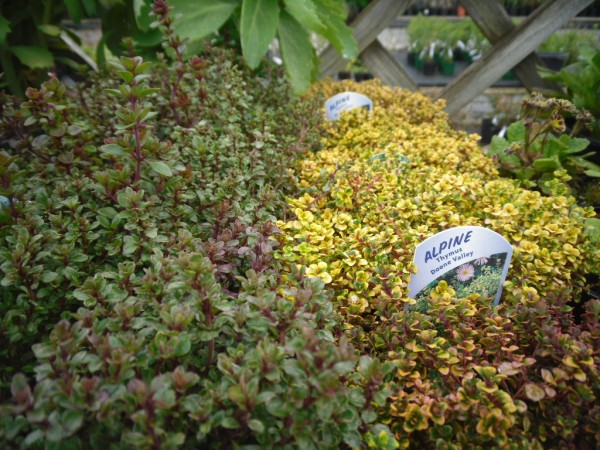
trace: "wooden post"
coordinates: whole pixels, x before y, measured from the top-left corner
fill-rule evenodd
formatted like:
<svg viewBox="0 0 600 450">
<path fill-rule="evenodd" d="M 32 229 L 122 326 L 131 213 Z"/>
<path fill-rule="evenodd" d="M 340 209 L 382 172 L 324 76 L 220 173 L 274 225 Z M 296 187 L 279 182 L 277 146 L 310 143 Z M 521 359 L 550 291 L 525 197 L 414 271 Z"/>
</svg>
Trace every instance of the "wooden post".
<svg viewBox="0 0 600 450">
<path fill-rule="evenodd" d="M 466 8 L 474 22 L 482 32 L 487 39 L 493 44 L 502 38 L 502 36 L 512 31 L 515 27 L 505 9 L 498 0 L 488 0 L 483 9 L 483 5 L 478 0 L 460 0 L 460 3 Z M 557 83 L 542 79 L 535 67 L 543 64 L 534 52 L 514 67 L 515 74 L 526 88 L 530 91 L 537 89 L 551 89 L 556 90 L 561 87 Z"/>
<path fill-rule="evenodd" d="M 410 6 L 413 0 L 377 0 L 373 2 L 352 21 L 351 26 L 354 30 L 354 36 L 358 44 L 359 52 L 363 52 L 389 24 L 393 20 Z M 345 68 L 347 63 L 330 44 L 320 53 L 321 63 L 321 72 L 322 76 L 333 76 Z"/>
<path fill-rule="evenodd" d="M 414 91 L 418 89 L 417 85 L 405 71 L 402 66 L 383 46 L 377 38 L 374 42 L 361 53 L 361 59 L 376 77 L 382 80 L 383 83 L 390 86 L 402 87 Z"/>
<path fill-rule="evenodd" d="M 555 31 L 590 4 L 594 0 L 571 0 L 567 2 L 560 0 L 547 0 L 520 25 L 504 36 L 478 61 L 472 65 L 455 80 L 443 90 L 440 96 L 445 98 L 447 103 L 446 110 L 451 114 L 459 110 L 502 76 L 508 69 L 514 66 L 532 52 L 540 45 Z M 482 2 L 477 4 L 480 13 L 485 14 L 487 2 Z"/>
</svg>

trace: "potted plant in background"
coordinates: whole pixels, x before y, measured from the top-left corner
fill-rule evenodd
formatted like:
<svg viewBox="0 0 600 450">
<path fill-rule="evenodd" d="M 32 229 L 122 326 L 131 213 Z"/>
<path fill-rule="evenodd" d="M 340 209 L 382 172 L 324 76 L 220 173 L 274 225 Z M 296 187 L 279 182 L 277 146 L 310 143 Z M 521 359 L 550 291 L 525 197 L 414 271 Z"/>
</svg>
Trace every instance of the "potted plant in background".
<svg viewBox="0 0 600 450">
<path fill-rule="evenodd" d="M 456 64 L 454 57 L 454 53 L 451 46 L 446 46 L 442 51 L 440 57 L 439 64 L 440 72 L 445 75 L 451 76 L 454 75 Z"/>
<path fill-rule="evenodd" d="M 411 19 L 406 30 L 408 38 L 409 44 L 407 58 L 407 64 L 415 66 L 418 70 L 422 70 L 422 61 L 419 61 L 421 52 L 422 52 L 426 44 L 430 38 L 429 34 L 430 30 L 428 23 L 429 19 L 420 14 Z"/>
<path fill-rule="evenodd" d="M 435 59 L 436 53 L 436 45 L 432 42 L 421 52 L 420 57 L 422 61 L 423 67 L 422 71 L 424 75 L 428 76 L 432 76 L 436 74 L 437 68 L 437 64 Z"/>
</svg>

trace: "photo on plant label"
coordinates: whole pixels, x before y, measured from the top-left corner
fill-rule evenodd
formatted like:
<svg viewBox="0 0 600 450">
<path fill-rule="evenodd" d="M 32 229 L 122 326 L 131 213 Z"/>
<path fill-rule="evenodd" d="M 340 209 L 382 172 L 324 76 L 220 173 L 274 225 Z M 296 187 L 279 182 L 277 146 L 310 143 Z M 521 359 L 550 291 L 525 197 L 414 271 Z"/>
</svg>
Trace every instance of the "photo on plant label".
<svg viewBox="0 0 600 450">
<path fill-rule="evenodd" d="M 507 252 L 502 253 L 498 253 L 488 256 L 475 258 L 463 264 L 444 273 L 430 283 L 415 296 L 416 303 L 409 308 L 410 310 L 425 313 L 430 309 L 430 297 L 433 290 L 439 295 L 445 290 L 452 289 L 454 292 L 453 297 L 458 298 L 463 298 L 474 294 L 478 294 L 483 297 L 493 301 L 498 291 L 502 277 L 503 268 L 507 257 Z M 447 286 L 439 286 L 443 280 Z"/>
</svg>

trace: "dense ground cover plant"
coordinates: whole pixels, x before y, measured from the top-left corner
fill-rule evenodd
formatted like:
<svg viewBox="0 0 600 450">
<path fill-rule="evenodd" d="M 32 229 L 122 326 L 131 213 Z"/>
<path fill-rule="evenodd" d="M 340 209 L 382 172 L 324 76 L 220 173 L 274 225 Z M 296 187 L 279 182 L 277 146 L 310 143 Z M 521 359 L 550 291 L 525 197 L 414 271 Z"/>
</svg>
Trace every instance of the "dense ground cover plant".
<svg viewBox="0 0 600 450">
<path fill-rule="evenodd" d="M 374 111 L 352 110 L 324 128 L 323 149 L 302 161 L 301 184 L 305 193 L 289 200 L 290 216 L 277 224 L 284 230 L 277 256 L 293 274 L 299 267 L 309 277 L 319 278 L 334 291 L 336 305 L 346 319 L 346 335 L 361 352 L 395 367 L 381 387 L 392 393 L 379 412 L 403 448 L 468 448 L 490 446 L 497 448 L 578 448 L 598 445 L 598 301 L 589 301 L 580 322 L 576 322 L 568 303 L 579 300 L 587 272 L 598 271 L 600 252 L 585 231 L 585 220 L 593 215 L 593 210 L 579 207 L 559 179 L 549 183 L 550 196 L 523 188 L 518 181 L 499 177 L 493 162 L 478 149 L 475 137 L 451 129 L 441 102 L 433 103 L 421 94 L 385 88 L 376 83 L 321 84 L 319 91 L 327 97 L 346 90 L 361 92 L 374 100 Z M 407 296 L 415 246 L 436 232 L 458 225 L 485 225 L 506 237 L 514 245 L 514 255 L 499 309 L 490 306 L 494 293 L 461 296 L 443 280 L 430 292 L 428 312 L 404 312 L 404 306 L 415 302 Z"/>
<path fill-rule="evenodd" d="M 120 448 L 230 447 L 247 443 L 267 447 L 336 448 L 344 444 L 358 446 L 363 436 L 376 445 L 390 439 L 385 426 L 376 422 L 375 405 L 385 401 L 378 389 L 382 372 L 392 368 L 358 355 L 340 335 L 341 321 L 321 283 L 298 274 L 282 284 L 273 256 L 275 221 L 285 208 L 285 196 L 297 193 L 295 170 L 299 157 L 318 145 L 316 125 L 320 116 L 317 105 L 293 98 L 278 66 L 266 66 L 263 79 L 255 78 L 232 53 L 214 48 L 187 61 L 162 9 L 154 9 L 166 29 L 166 55 L 152 65 L 137 57 L 122 58 L 109 75 L 92 77 L 87 85 L 69 91 L 56 78 L 29 90 L 23 103 L 4 95 L 1 104 L 1 193 L 11 201 L 2 211 L 0 262 L 0 339 L 6 343 L 0 354 L 1 377 L 0 442 L 3 447 Z"/>
</svg>

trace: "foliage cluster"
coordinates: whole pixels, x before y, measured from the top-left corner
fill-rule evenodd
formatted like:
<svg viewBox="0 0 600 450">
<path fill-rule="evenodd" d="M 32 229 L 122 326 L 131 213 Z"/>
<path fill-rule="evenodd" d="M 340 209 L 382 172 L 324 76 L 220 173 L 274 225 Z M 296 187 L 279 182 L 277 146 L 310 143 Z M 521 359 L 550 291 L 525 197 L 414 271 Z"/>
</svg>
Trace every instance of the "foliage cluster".
<svg viewBox="0 0 600 450">
<path fill-rule="evenodd" d="M 567 63 L 574 63 L 584 49 L 589 48 L 599 50 L 600 44 L 594 32 L 588 32 L 584 30 L 574 30 L 562 30 L 553 34 L 540 46 L 538 50 L 543 52 L 562 53 L 567 54 Z"/>
<path fill-rule="evenodd" d="M 240 50 L 250 68 L 257 69 L 276 37 L 288 78 L 295 93 L 303 93 L 318 74 L 319 61 L 310 38 L 310 32 L 320 35 L 347 59 L 355 58 L 359 53 L 351 30 L 345 23 L 347 13 L 344 0 L 205 0 L 198 2 L 183 0 L 122 0 L 114 1 L 92 0 L 25 0 L 25 3 L 5 2 L 0 3 L 0 57 L 8 86 L 15 94 L 21 94 L 24 89 L 22 75 L 29 74 L 29 84 L 38 84 L 47 70 L 68 67 L 76 72 L 83 52 L 77 44 L 78 38 L 62 21 L 69 17 L 76 25 L 84 18 L 100 19 L 103 35 L 95 52 L 98 65 L 103 66 L 106 60 L 105 51 L 107 47 L 115 55 L 126 54 L 135 48 L 137 54 L 152 59 L 161 43 L 162 35 L 156 28 L 157 23 L 150 14 L 156 7 L 173 9 L 173 28 L 186 46 L 189 57 L 202 47 L 204 39 L 211 37 L 228 47 Z"/>
<path fill-rule="evenodd" d="M 439 53 L 444 53 L 462 51 L 465 53 L 464 57 L 470 59 L 479 57 L 482 53 L 489 45 L 487 40 L 473 21 L 469 18 L 465 18 L 458 21 L 455 21 L 438 17 L 430 17 L 420 15 L 412 17 L 407 28 L 410 50 L 420 53 L 428 49 L 433 45 Z"/>
<path fill-rule="evenodd" d="M 386 402 L 378 388 L 381 372 L 392 369 L 357 354 L 340 335 L 341 321 L 320 281 L 297 275 L 295 282 L 282 283 L 273 257 L 275 218 L 283 213 L 285 196 L 295 194 L 297 159 L 318 145 L 316 125 L 321 115 L 314 102 L 294 99 L 277 66 L 268 66 L 259 80 L 232 54 L 215 48 L 186 61 L 162 10 L 155 10 L 167 33 L 170 58 L 151 65 L 137 57 L 121 59 L 110 76 L 97 77 L 72 92 L 53 78 L 39 88 L 29 88 L 22 104 L 4 94 L 1 113 L 1 192 L 10 202 L 2 211 L 0 261 L 1 368 L 0 444 L 3 448 L 28 447 L 69 448 L 188 448 L 248 445 L 283 448 L 338 448 L 343 444 L 356 447 L 364 437 L 374 444 L 391 441 L 386 427 L 376 423 L 375 405 Z"/>
<path fill-rule="evenodd" d="M 587 272 L 599 269 L 600 252 L 585 232 L 585 221 L 594 211 L 579 207 L 560 182 L 553 180 L 549 197 L 522 187 L 518 181 L 500 178 L 493 162 L 478 149 L 475 137 L 451 129 L 441 102 L 432 103 L 421 94 L 386 88 L 375 82 L 357 84 L 347 81 L 337 84 L 324 83 L 318 90 L 327 97 L 346 90 L 363 93 L 375 102 L 372 113 L 359 109 L 343 113 L 340 119 L 325 126 L 324 149 L 302 161 L 301 182 L 304 194 L 289 200 L 291 216 L 277 225 L 284 231 L 277 256 L 292 274 L 299 266 L 307 276 L 319 278 L 334 291 L 336 305 L 346 320 L 346 336 L 363 353 L 395 367 L 385 378 L 382 388 L 392 393 L 387 404 L 379 412 L 402 448 L 543 448 L 592 448 L 600 443 L 597 431 L 600 418 L 598 406 L 598 301 L 588 301 L 582 323 L 576 323 L 569 302 L 579 301 Z M 515 248 L 500 307 L 492 309 L 490 299 L 477 294 L 462 298 L 444 281 L 430 292 L 427 315 L 416 311 L 405 313 L 405 305 L 416 302 L 407 296 L 415 246 L 436 232 L 458 225 L 483 225 L 505 236 Z"/>
<path fill-rule="evenodd" d="M 0 86 L 5 87 L 13 93 L 22 97 L 27 86 L 36 86 L 47 79 L 47 72 L 52 71 L 61 76 L 67 74 L 71 77 L 83 77 L 87 68 L 103 68 L 106 61 L 106 50 L 118 55 L 128 51 L 135 47 L 139 55 L 143 50 L 146 56 L 154 55 L 160 45 L 162 36 L 159 30 L 149 27 L 153 19 L 149 16 L 152 0 L 126 0 L 112 1 L 90 0 L 24 0 L 20 2 L 0 1 L 0 59 L 4 76 L 1 81 Z M 96 19 L 101 23 L 102 36 L 95 49 L 84 49 L 81 40 L 73 29 L 87 19 Z"/>
<path fill-rule="evenodd" d="M 202 2 L 190 2 L 186 0 L 168 0 L 180 17 L 174 21 L 174 28 L 182 38 L 196 41 L 206 37 L 222 28 L 237 42 L 249 67 L 257 68 L 272 42 L 276 38 L 290 84 L 296 93 L 304 93 L 312 81 L 316 80 L 319 72 L 319 59 L 316 54 L 310 35 L 314 33 L 323 37 L 346 59 L 358 57 L 358 48 L 351 29 L 345 24 L 347 13 L 344 0 L 206 0 Z"/>
<path fill-rule="evenodd" d="M 575 62 L 563 68 L 558 72 L 544 71 L 542 74 L 545 78 L 556 81 L 565 88 L 566 92 L 557 92 L 553 94 L 559 97 L 568 99 L 578 108 L 588 110 L 594 117 L 592 124 L 591 135 L 600 140 L 600 103 L 598 99 L 600 95 L 600 49 L 591 47 L 583 47 Z"/>
<path fill-rule="evenodd" d="M 530 180 L 544 190 L 546 181 L 552 179 L 556 171 L 565 170 L 570 177 L 578 181 L 584 176 L 600 178 L 600 167 L 587 159 L 595 152 L 584 152 L 590 143 L 586 138 L 574 137 L 581 131 L 591 127 L 594 118 L 586 109 L 578 110 L 571 102 L 561 99 L 547 98 L 535 93 L 524 99 L 521 113 L 522 119 L 508 126 L 506 137 L 493 136 L 490 154 L 500 165 L 501 169 L 522 180 Z M 573 120 L 573 129 L 567 134 L 566 122 L 569 119 Z"/>
</svg>

